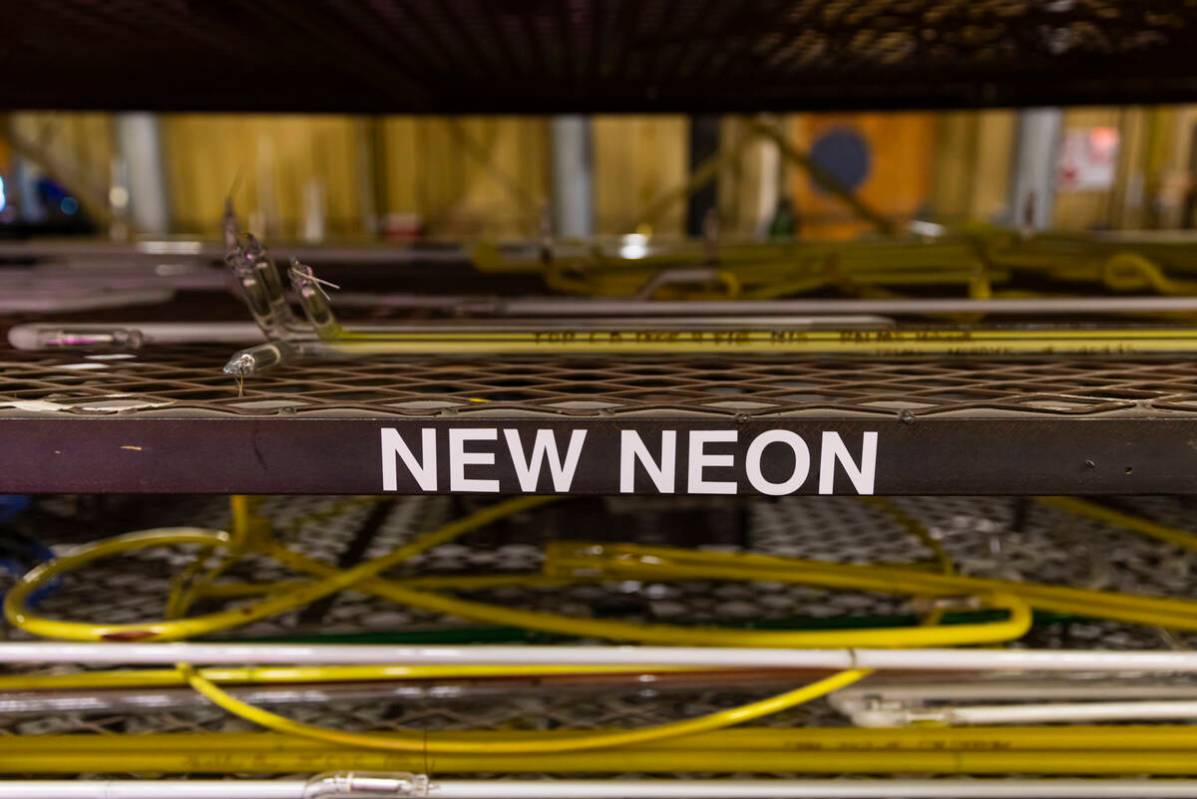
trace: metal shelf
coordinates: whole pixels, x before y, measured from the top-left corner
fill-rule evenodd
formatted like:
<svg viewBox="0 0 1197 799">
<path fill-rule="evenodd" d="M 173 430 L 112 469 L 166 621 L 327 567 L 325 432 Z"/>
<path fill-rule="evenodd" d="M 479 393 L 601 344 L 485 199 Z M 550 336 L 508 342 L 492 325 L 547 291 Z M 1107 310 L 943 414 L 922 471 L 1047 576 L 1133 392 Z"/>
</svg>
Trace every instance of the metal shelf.
<svg viewBox="0 0 1197 799">
<path fill-rule="evenodd" d="M 1001 577 L 1019 573 L 1025 580 L 1176 597 L 1192 597 L 1197 577 L 1169 544 L 1036 503 L 977 497 L 948 499 L 911 497 L 894 502 L 903 513 L 931 531 L 962 574 Z M 390 695 L 344 696 L 336 702 L 316 702 L 296 694 L 284 712 L 313 724 L 372 731 L 629 727 L 674 721 L 779 692 L 782 687 L 757 674 L 753 683 L 713 687 L 657 682 L 646 692 L 642 683 L 571 685 L 541 679 L 532 684 L 509 680 L 496 692 L 476 683 L 448 691 L 409 682 Z M 687 622 L 728 626 L 793 623 L 797 619 L 910 613 L 909 603 L 888 595 L 772 583 L 754 584 L 694 580 L 656 584 L 654 592 L 629 592 L 621 581 L 589 583 L 555 589 L 507 587 L 460 592 L 472 600 L 588 618 L 616 618 L 661 624 Z M 846 498 L 790 498 L 779 501 L 747 500 L 746 538 L 735 543 L 711 537 L 714 530 L 689 530 L 690 544 L 835 562 L 925 565 L 936 560 L 924 541 L 876 506 Z M 93 735 L 111 735 L 117 746 L 136 746 L 136 735 L 251 732 L 253 727 L 178 690 L 159 690 L 155 703 L 119 704 L 131 698 L 106 691 L 87 707 L 29 708 L 31 695 L 11 694 L 0 731 L 21 736 L 70 735 L 83 747 Z M 423 553 L 391 577 L 536 572 L 542 568 L 544 541 L 580 534 L 567 520 L 588 513 L 622 539 L 637 519 L 652 519 L 661 506 L 650 500 L 616 499 L 574 510 L 541 529 L 524 522 L 498 534 L 481 532 Z M 130 622 L 153 617 L 179 564 L 179 553 L 159 548 L 96 562 L 83 572 L 65 576 L 40 609 L 67 618 Z M 476 624 L 344 591 L 315 619 L 289 613 L 239 628 L 231 637 L 254 640 L 318 635 L 408 632 L 480 634 Z M 288 545 L 325 563 L 336 564 L 353 544 L 370 507 L 322 498 L 275 497 L 261 511 L 286 530 Z M 1063 618 L 1040 623 L 1026 640 L 1030 646 L 1058 649 L 1153 650 L 1165 642 L 1191 648 L 1197 636 L 1093 619 Z M 451 499 L 425 497 L 399 501 L 364 553 L 365 558 L 383 555 L 456 516 Z M 170 498 L 146 513 L 143 524 L 221 527 L 227 523 L 227 503 L 215 498 Z M 753 722 L 757 727 L 842 727 L 846 719 L 823 700 Z M 1119 505 L 1162 524 L 1184 527 L 1191 521 L 1191 504 L 1179 498 L 1122 498 Z M 274 562 L 246 558 L 223 576 L 226 581 L 285 580 L 293 574 Z M 49 546 L 69 548 L 95 530 L 87 521 L 69 522 L 61 532 L 42 535 Z M 286 772 L 292 763 L 266 752 L 254 764 L 255 772 Z M 0 761 L 0 771 L 38 770 L 11 757 Z M 202 751 L 185 767 L 198 771 L 211 755 Z M 29 673 L 67 673 L 64 667 L 32 667 Z M 802 771 L 805 761 L 796 756 L 793 771 Z M 181 737 L 180 749 L 198 741 Z M 320 513 L 320 523 L 302 521 Z"/>
<path fill-rule="evenodd" d="M 1183 101 L 1197 99 L 1197 67 L 1190 56 L 1197 41 L 1197 11 L 1191 2 L 1132 0 L 1045 3 L 1038 0 L 877 0 L 831 3 L 777 0 L 709 4 L 692 0 L 637 0 L 516 3 L 461 0 L 440 3 L 382 0 L 368 4 L 315 0 L 303 4 L 267 2 L 97 4 L 75 0 L 33 4 L 6 1 L 0 11 L 8 26 L 3 62 L 22 76 L 0 84 L 0 106 L 9 108 L 389 112 L 552 112 L 797 110 L 823 108 L 945 107 Z"/>
<path fill-rule="evenodd" d="M 472 428 L 495 429 L 494 440 L 460 445 L 472 452 L 494 452 L 495 464 L 467 466 L 470 479 L 497 479 L 499 493 L 522 493 L 504 430 L 518 431 L 526 454 L 538 430 L 551 430 L 563 456 L 573 431 L 587 432 L 568 494 L 703 493 L 689 478 L 694 431 L 735 431 L 736 442 L 707 444 L 707 455 L 733 455 L 733 465 L 707 464 L 705 479 L 734 483 L 741 494 L 759 491 L 747 472 L 751 443 L 766 430 L 791 430 L 809 446 L 810 471 L 795 493 L 857 493 L 869 490 L 867 481 L 853 480 L 848 465 L 865 469 L 867 434 L 876 434 L 875 494 L 1192 493 L 1197 482 L 1197 373 L 1186 360 L 1069 359 L 1015 360 L 992 359 L 604 358 L 559 357 L 480 359 L 389 358 L 290 366 L 240 385 L 220 370 L 229 350 L 204 347 L 113 355 L 5 353 L 0 369 L 0 492 L 378 493 L 384 490 L 382 430 L 392 428 L 420 459 L 424 430 L 432 430 L 438 452 L 435 486 L 421 484 L 397 459 L 395 489 L 403 493 L 466 493 L 450 474 L 449 430 Z M 629 492 L 620 480 L 623 431 L 635 431 L 656 460 L 673 432 L 676 475 L 658 485 L 639 464 Z M 763 478 L 779 484 L 796 469 L 791 447 L 776 443 L 758 452 Z M 843 441 L 847 451 L 829 457 L 830 435 Z M 529 491 L 553 492 L 548 473 Z M 820 477 L 830 463 L 834 479 L 828 487 Z"/>
</svg>

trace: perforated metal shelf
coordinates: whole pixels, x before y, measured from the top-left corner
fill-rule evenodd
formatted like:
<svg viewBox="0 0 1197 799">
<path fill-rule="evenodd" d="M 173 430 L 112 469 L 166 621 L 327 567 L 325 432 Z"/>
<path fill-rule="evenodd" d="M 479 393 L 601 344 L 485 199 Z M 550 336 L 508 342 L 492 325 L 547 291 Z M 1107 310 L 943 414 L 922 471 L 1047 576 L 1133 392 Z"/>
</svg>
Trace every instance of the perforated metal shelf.
<svg viewBox="0 0 1197 799">
<path fill-rule="evenodd" d="M 125 353 L 28 353 L 9 351 L 0 356 L 0 407 L 6 415 L 47 413 L 91 418 L 209 416 L 246 417 L 378 416 L 483 418 L 505 413 L 553 418 L 636 417 L 678 413 L 716 418 L 831 417 L 889 418 L 893 416 L 973 418 L 981 416 L 1101 418 L 1197 414 L 1197 363 L 1188 360 L 1084 358 L 848 358 L 692 356 L 386 357 L 292 364 L 239 382 L 220 370 L 231 353 L 228 347 L 201 346 Z"/>
<path fill-rule="evenodd" d="M 294 365 L 239 383 L 220 371 L 229 350 L 203 347 L 124 354 L 4 354 L 0 364 L 0 491 L 83 491 L 369 493 L 384 491 L 379 431 L 393 427 L 416 451 L 425 429 L 434 431 L 440 458 L 436 492 L 456 491 L 448 471 L 447 431 L 454 428 L 514 429 L 529 447 L 536 430 L 553 430 L 562 452 L 573 429 L 588 433 L 569 493 L 620 493 L 622 432 L 635 431 L 655 449 L 676 435 L 677 493 L 694 490 L 685 479 L 692 431 L 735 430 L 737 442 L 717 451 L 734 454 L 733 466 L 711 465 L 711 478 L 733 479 L 742 493 L 756 490 L 744 472 L 750 443 L 763 432 L 780 428 L 799 434 L 810 447 L 812 470 L 797 492 L 818 492 L 825 434 L 839 436 L 859 464 L 868 434 L 877 433 L 876 493 L 1191 493 L 1197 486 L 1197 366 L 1186 360 L 1060 359 L 1026 360 L 978 359 L 627 358 L 567 357 L 465 359 L 390 358 Z M 501 431 L 493 448 L 500 493 L 520 492 Z M 784 447 L 770 446 L 761 458 L 766 476 L 794 470 L 794 460 Z M 400 467 L 396 491 L 427 491 Z M 665 491 L 640 474 L 631 487 L 637 494 Z M 834 491 L 868 490 L 840 475 Z M 552 491 L 547 474 L 533 490 Z M 485 467 L 471 467 L 472 476 L 484 477 Z"/>
</svg>

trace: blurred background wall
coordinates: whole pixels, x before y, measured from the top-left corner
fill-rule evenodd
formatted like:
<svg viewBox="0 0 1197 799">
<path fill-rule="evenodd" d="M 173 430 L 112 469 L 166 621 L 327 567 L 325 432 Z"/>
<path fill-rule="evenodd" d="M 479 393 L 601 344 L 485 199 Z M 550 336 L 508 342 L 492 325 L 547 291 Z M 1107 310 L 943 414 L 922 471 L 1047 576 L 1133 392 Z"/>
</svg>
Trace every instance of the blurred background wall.
<svg viewBox="0 0 1197 799">
<path fill-rule="evenodd" d="M 213 235 L 230 191 L 254 230 L 274 236 L 316 239 L 375 237 L 533 237 L 539 235 L 552 206 L 552 122 L 544 117 L 348 117 L 344 116 L 162 115 L 142 120 L 156 134 L 156 153 L 128 143 L 119 116 L 105 114 L 8 114 L 0 128 L 0 168 L 10 217 L 40 179 L 51 179 L 75 203 L 106 229 L 125 217 L 140 158 L 160 158 L 168 213 L 164 223 L 170 233 Z M 687 228 L 687 202 L 680 195 L 668 200 L 706 160 L 716 159 L 718 221 L 724 234 L 759 235 L 791 212 L 803 237 L 847 237 L 870 229 L 829 194 L 740 118 L 717 119 L 706 140 L 696 139 L 693 121 L 681 116 L 599 116 L 588 124 L 592 177 L 589 192 L 595 233 L 622 234 L 637 231 L 680 236 Z M 803 114 L 768 121 L 788 142 L 832 171 L 863 200 L 898 221 L 921 218 L 954 225 L 972 221 L 1018 223 L 1020 210 L 1011 208 L 1011 182 L 1020 133 L 1019 113 L 999 111 L 938 113 Z M 1050 225 L 1064 229 L 1192 227 L 1197 106 L 1142 108 L 1074 108 L 1060 113 Z"/>
</svg>

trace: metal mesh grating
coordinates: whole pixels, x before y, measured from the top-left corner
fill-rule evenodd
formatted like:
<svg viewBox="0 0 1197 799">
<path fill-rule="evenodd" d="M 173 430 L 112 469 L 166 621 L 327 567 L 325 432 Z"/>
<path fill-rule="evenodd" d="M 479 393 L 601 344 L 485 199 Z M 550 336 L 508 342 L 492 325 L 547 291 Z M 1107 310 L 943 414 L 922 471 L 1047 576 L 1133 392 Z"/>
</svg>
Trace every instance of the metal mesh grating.
<svg viewBox="0 0 1197 799">
<path fill-rule="evenodd" d="M 1153 594 L 1192 596 L 1197 586 L 1190 554 L 1113 527 L 1022 500 L 991 498 L 915 498 L 893 500 L 901 509 L 924 524 L 964 573 L 1018 578 Z M 778 692 L 779 685 L 743 684 L 714 689 L 679 686 L 604 686 L 556 690 L 550 686 L 509 687 L 500 694 L 411 696 L 284 707 L 285 714 L 308 723 L 359 731 L 484 729 L 543 730 L 646 726 L 711 712 Z M 754 619 L 903 612 L 904 600 L 875 595 L 778 586 L 691 582 L 662 585 L 610 583 L 560 591 L 521 589 L 474 593 L 472 597 L 505 604 L 587 616 L 617 612 L 623 618 L 672 623 L 692 621 L 732 624 Z M 929 562 L 933 553 L 875 506 L 855 499 L 822 497 L 748 501 L 746 537 L 735 546 L 761 552 L 853 562 Z M 168 576 L 186 560 L 186 554 L 163 550 L 98 563 L 65 581 L 40 609 L 47 612 L 124 621 L 157 614 Z M 0 719 L 0 735 L 93 735 L 251 731 L 253 727 L 203 703 L 144 713 L 74 712 Z M 535 570 L 541 564 L 540 545 L 558 534 L 550 524 L 537 534 L 531 518 L 521 518 L 503 531 L 484 530 L 426 553 L 396 573 L 443 574 Z M 328 562 L 335 562 L 354 537 L 368 509 L 367 503 L 316 497 L 274 497 L 264 507 L 291 546 Z M 1171 638 L 1149 628 L 1074 620 L 1040 626 L 1024 641 L 1029 647 L 1139 649 L 1194 645 L 1194 636 Z M 442 628 L 459 622 L 347 592 L 339 596 L 318 628 L 323 632 Z M 400 499 L 364 556 L 380 555 L 462 511 L 447 496 Z M 212 498 L 157 499 L 143 512 L 149 523 L 223 526 L 227 513 L 224 500 Z M 843 726 L 848 722 L 822 701 L 757 721 L 760 726 Z M 1190 519 L 1191 502 L 1178 498 L 1146 497 L 1118 500 L 1140 514 L 1182 526 Z M 618 498 L 604 500 L 604 518 L 627 539 L 625 520 L 661 509 L 661 500 Z M 294 633 L 305 629 L 294 613 L 245 627 L 237 634 L 249 636 Z M 255 561 L 242 577 L 268 581 L 288 574 Z M 708 530 L 691 543 L 700 546 L 730 546 L 721 532 Z M 80 540 L 80 529 L 44 535 L 56 547 Z M 69 518 L 73 499 L 47 500 L 44 508 Z M 328 511 L 322 522 L 302 523 L 307 516 Z M 84 539 L 116 531 L 86 531 Z"/>
<path fill-rule="evenodd" d="M 1094 0 L 1049 3 L 1044 0 L 872 0 L 866 1 L 768 0 L 710 5 L 692 0 L 528 2 L 378 0 L 371 3 L 196 2 L 65 2 L 30 4 L 7 0 L 0 9 L 11 30 L 0 66 L 23 77 L 0 85 L 0 104 L 10 107 L 387 111 L 448 111 L 673 110 L 1119 102 L 1193 98 L 1193 69 L 1189 55 L 1197 35 L 1193 2 Z"/>
<path fill-rule="evenodd" d="M 1197 593 L 1197 576 L 1190 554 L 1124 530 L 1018 498 L 915 498 L 890 500 L 922 523 L 947 551 L 961 573 L 1155 595 L 1186 597 Z M 781 585 L 692 581 L 651 584 L 613 582 L 560 589 L 506 588 L 464 594 L 480 600 L 581 616 L 614 615 L 647 621 L 729 623 L 758 619 L 900 612 L 907 602 L 899 597 Z M 689 544 L 854 563 L 927 563 L 934 559 L 926 545 L 876 506 L 851 498 L 793 498 L 745 501 L 748 513 L 744 539 L 738 542 L 717 531 L 691 531 Z M 160 612 L 170 578 L 191 557 L 184 550 L 160 549 L 100 562 L 70 577 L 40 606 L 44 613 L 119 623 L 144 619 Z M 482 531 L 414 558 L 391 576 L 537 571 L 542 563 L 541 545 L 555 537 L 570 538 L 569 500 L 560 505 L 567 513 L 538 528 L 534 512 L 520 516 L 513 526 L 496 533 Z M 277 497 L 265 505 L 287 544 L 331 565 L 350 544 L 369 506 L 316 497 Z M 435 614 L 348 592 L 339 596 L 317 628 L 324 632 L 401 629 L 451 622 Z M 401 499 L 364 553 L 366 558 L 379 556 L 460 514 L 451 497 Z M 1154 631 L 1125 625 L 1070 621 L 1066 636 L 1082 642 L 1079 646 L 1160 647 L 1161 637 Z M 152 523 L 165 526 L 184 524 L 222 527 L 228 520 L 223 499 L 192 499 L 155 512 Z M 1179 498 L 1144 497 L 1121 500 L 1143 515 L 1183 527 L 1189 519 L 1190 502 Z M 627 539 L 628 519 L 653 511 L 652 499 L 616 498 L 602 501 L 602 514 L 617 541 Z M 266 581 L 293 577 L 286 569 L 255 558 L 230 574 L 232 578 Z M 239 628 L 242 635 L 269 635 L 298 630 L 295 613 Z M 335 514 L 322 521 L 294 525 L 294 520 L 332 508 Z M 594 513 L 593 504 L 584 504 L 579 512 Z"/>
<path fill-rule="evenodd" d="M 1136 413 L 1191 413 L 1197 409 L 1197 373 L 1188 361 L 1085 359 L 1006 360 L 992 359 L 875 359 L 835 360 L 727 358 L 601 358 L 563 357 L 474 359 L 384 358 L 286 367 L 249 380 L 242 387 L 220 371 L 228 350 L 196 348 L 115 355 L 6 353 L 0 361 L 0 412 L 88 415 L 196 414 L 237 415 L 385 415 L 430 416 L 525 412 L 566 416 L 605 416 L 677 411 L 736 417 L 804 414 L 881 416 L 1003 413 L 1054 417 Z"/>
</svg>

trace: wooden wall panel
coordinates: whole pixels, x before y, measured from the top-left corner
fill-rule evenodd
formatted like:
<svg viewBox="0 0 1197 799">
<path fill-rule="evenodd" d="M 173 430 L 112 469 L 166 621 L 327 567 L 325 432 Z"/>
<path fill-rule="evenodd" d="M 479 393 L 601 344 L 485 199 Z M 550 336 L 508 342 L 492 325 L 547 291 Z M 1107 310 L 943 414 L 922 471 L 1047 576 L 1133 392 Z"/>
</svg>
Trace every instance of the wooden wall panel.
<svg viewBox="0 0 1197 799">
<path fill-rule="evenodd" d="M 361 233 L 362 199 L 357 162 L 359 155 L 357 121 L 347 117 L 283 115 L 166 115 L 163 120 L 164 147 L 176 228 L 182 231 L 202 233 L 215 231 L 226 195 L 236 186 L 235 205 L 265 235 L 298 236 L 305 209 L 305 194 L 311 184 L 320 187 L 329 234 Z"/>
<path fill-rule="evenodd" d="M 594 148 L 596 231 L 602 234 L 623 234 L 633 232 L 655 199 L 684 182 L 688 171 L 688 120 L 681 116 L 612 116 L 594 118 Z M 680 235 L 684 228 L 685 202 L 677 202 L 663 215 L 652 233 L 669 236 Z"/>
<path fill-rule="evenodd" d="M 430 231 L 442 236 L 536 236 L 539 226 L 539 217 L 549 198 L 548 122 L 540 117 L 466 117 L 462 118 L 392 117 L 383 122 L 385 149 L 383 170 L 387 202 L 385 213 L 419 216 Z"/>
</svg>

